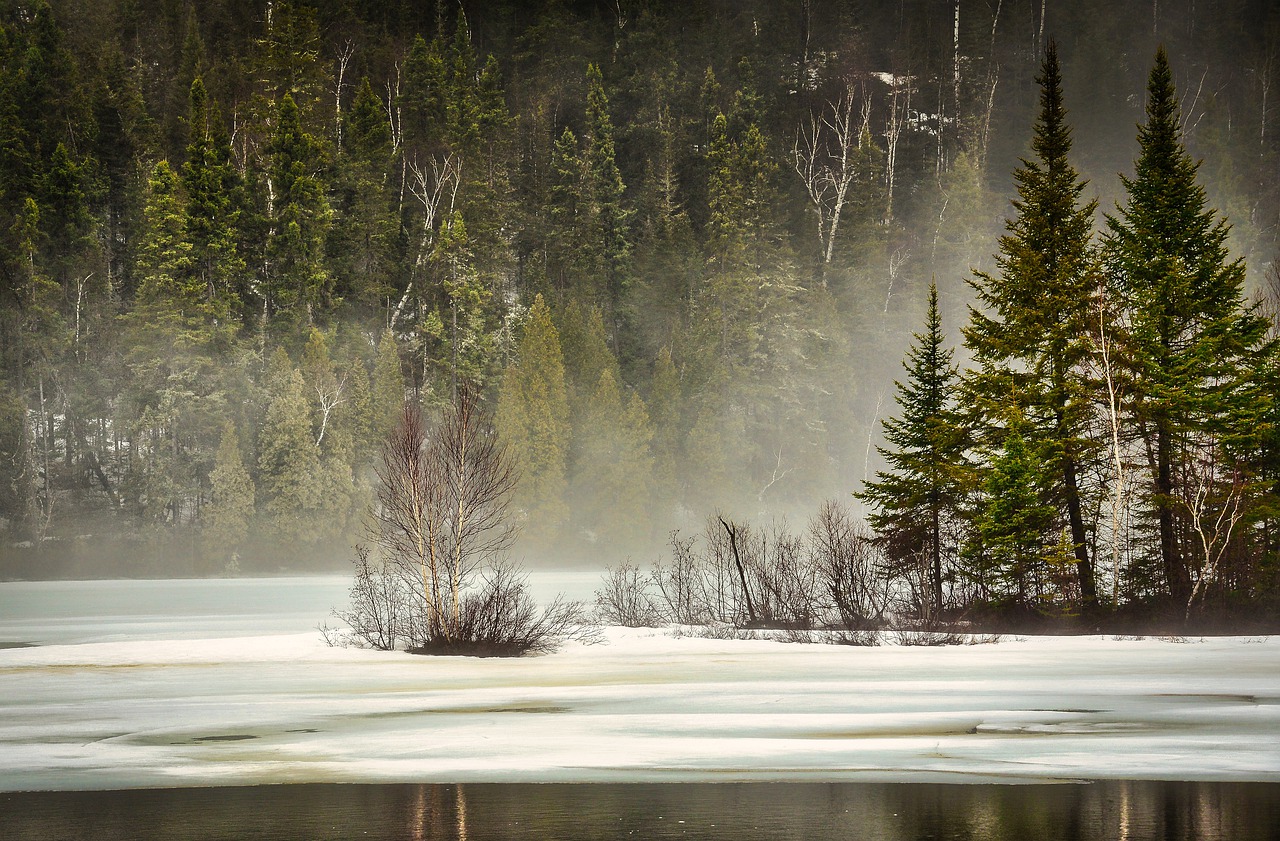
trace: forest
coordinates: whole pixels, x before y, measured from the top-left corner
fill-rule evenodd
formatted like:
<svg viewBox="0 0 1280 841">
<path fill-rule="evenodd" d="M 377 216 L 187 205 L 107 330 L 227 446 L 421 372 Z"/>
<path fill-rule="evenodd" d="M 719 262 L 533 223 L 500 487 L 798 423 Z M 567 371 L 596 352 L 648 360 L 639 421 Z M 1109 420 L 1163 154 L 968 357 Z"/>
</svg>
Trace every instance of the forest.
<svg viewBox="0 0 1280 841">
<path fill-rule="evenodd" d="M 517 552 L 531 564 L 651 562 L 716 516 L 759 525 L 807 520 L 828 499 L 847 503 L 877 552 L 876 574 L 904 581 L 920 616 L 983 608 L 1005 615 L 1202 614 L 1272 622 L 1280 613 L 1280 439 L 1277 432 L 1280 193 L 1272 85 L 1280 79 L 1280 10 L 1264 0 L 1139 3 L 977 0 L 600 0 L 380 2 L 241 0 L 3 0 L 0 24 L 0 577 L 189 576 L 344 568 L 368 530 L 381 449 L 408 400 L 430 418 L 474 394 L 513 464 Z"/>
</svg>

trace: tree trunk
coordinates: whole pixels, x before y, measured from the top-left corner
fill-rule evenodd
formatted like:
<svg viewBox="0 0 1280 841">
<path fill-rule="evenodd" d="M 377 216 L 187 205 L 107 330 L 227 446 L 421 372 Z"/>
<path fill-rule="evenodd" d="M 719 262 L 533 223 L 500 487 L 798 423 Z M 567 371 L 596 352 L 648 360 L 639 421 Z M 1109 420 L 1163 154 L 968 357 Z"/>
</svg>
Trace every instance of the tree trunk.
<svg viewBox="0 0 1280 841">
<path fill-rule="evenodd" d="M 1082 598 L 1086 612 L 1093 610 L 1097 604 L 1096 586 L 1093 567 L 1089 555 L 1076 474 L 1076 467 L 1073 457 L 1067 455 L 1064 459 L 1064 484 L 1074 552 Z"/>
<path fill-rule="evenodd" d="M 933 620 L 938 622 L 941 618 L 943 603 L 942 578 L 940 548 L 940 505 L 935 501 L 931 507 L 931 546 L 933 605 Z"/>
<path fill-rule="evenodd" d="M 1156 426 L 1156 454 L 1157 458 L 1156 485 L 1160 552 L 1169 593 L 1174 603 L 1181 606 L 1186 604 L 1190 595 L 1190 582 L 1185 565 L 1179 551 L 1175 531 L 1173 500 L 1172 461 L 1172 445 L 1166 421 L 1160 420 Z"/>
</svg>

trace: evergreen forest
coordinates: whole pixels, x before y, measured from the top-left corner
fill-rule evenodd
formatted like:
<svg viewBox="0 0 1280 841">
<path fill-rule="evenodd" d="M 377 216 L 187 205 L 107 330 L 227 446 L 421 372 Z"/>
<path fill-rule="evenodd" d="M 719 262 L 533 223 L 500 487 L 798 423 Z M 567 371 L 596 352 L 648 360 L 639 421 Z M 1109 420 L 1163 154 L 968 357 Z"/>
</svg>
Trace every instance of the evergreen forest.
<svg viewBox="0 0 1280 841">
<path fill-rule="evenodd" d="M 430 418 L 475 395 L 514 466 L 518 551 L 530 564 L 647 562 L 718 512 L 742 522 L 806 518 L 827 499 L 847 502 L 878 549 L 877 573 L 906 581 L 924 618 L 984 610 L 1003 617 L 1194 614 L 1260 622 L 1280 619 L 1280 168 L 1280 9 L 1267 0 L 1128 2 L 1041 0 L 298 0 L 0 0 L 0 578 L 255 574 L 345 567 L 368 530 L 380 449 L 409 401 Z"/>
</svg>

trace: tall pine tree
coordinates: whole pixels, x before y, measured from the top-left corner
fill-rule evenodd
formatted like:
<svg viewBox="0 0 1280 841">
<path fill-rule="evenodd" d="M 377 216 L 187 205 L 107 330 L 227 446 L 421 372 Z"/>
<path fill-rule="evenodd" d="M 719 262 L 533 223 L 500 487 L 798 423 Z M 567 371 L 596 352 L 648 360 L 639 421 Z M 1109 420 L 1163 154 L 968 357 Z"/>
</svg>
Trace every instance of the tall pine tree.
<svg viewBox="0 0 1280 841">
<path fill-rule="evenodd" d="M 1199 440 L 1211 439 L 1226 447 L 1247 437 L 1265 411 L 1265 398 L 1253 385 L 1254 372 L 1263 369 L 1272 350 L 1266 342 L 1267 322 L 1243 302 L 1244 263 L 1230 258 L 1226 243 L 1230 227 L 1208 206 L 1204 190 L 1197 182 L 1198 165 L 1188 154 L 1182 142 L 1181 115 L 1167 54 L 1160 48 L 1149 77 L 1146 122 L 1139 129 L 1140 152 L 1133 177 L 1122 177 L 1129 202 L 1107 219 L 1107 269 L 1128 316 L 1125 357 L 1131 368 L 1129 411 L 1146 446 L 1152 478 L 1151 504 L 1157 525 L 1158 550 L 1167 590 L 1178 608 L 1187 605 L 1192 593 L 1193 570 L 1181 538 L 1188 467 Z M 1230 466 L 1239 453 L 1220 452 Z"/>
<path fill-rule="evenodd" d="M 1096 593 L 1080 484 L 1081 466 L 1092 448 L 1086 433 L 1092 391 L 1083 369 L 1090 352 L 1091 303 L 1097 283 L 1096 261 L 1090 243 L 1096 201 L 1081 202 L 1084 184 L 1069 161 L 1071 130 L 1066 123 L 1056 46 L 1049 42 L 1039 81 L 1041 87 L 1040 110 L 1031 145 L 1035 158 L 1023 161 L 1014 174 L 1019 197 L 1013 202 L 1018 215 L 1007 221 L 995 273 L 977 272 L 972 282 L 982 307 L 971 312 L 971 323 L 964 331 L 966 345 L 972 350 L 977 367 L 965 382 L 983 424 L 994 426 L 994 437 L 1000 437 L 1000 418 L 1008 416 L 1007 400 L 1015 401 L 1037 448 L 1051 452 L 1057 478 L 1052 485 L 1052 499 L 1066 511 L 1081 593 L 1087 605 L 1095 603 Z"/>
<path fill-rule="evenodd" d="M 907 373 L 906 381 L 897 383 L 900 418 L 883 420 L 884 434 L 888 445 L 877 449 L 890 465 L 857 496 L 876 507 L 868 520 L 893 561 L 900 565 L 916 563 L 921 556 L 928 559 L 932 616 L 938 616 L 943 608 L 943 558 L 955 548 L 948 545 L 948 535 L 963 493 L 962 475 L 965 434 L 957 422 L 955 403 L 958 376 L 951 349 L 944 347 L 936 286 L 931 286 L 925 332 L 915 334 L 915 343 L 904 362 Z"/>
</svg>

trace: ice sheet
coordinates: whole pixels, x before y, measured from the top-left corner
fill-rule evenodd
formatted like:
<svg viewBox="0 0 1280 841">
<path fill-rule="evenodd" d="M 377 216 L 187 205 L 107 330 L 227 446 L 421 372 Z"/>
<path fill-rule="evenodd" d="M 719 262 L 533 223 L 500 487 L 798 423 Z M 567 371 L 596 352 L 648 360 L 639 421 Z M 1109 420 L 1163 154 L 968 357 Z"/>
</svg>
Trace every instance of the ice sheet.
<svg viewBox="0 0 1280 841">
<path fill-rule="evenodd" d="M 316 632 L 198 639 L 148 638 L 0 650 L 0 790 L 104 788 L 329 781 L 361 782 L 806 780 L 1031 781 L 1107 778 L 1280 781 L 1280 637 L 1121 640 L 1099 637 L 1005 639 L 998 644 L 940 648 L 899 647 L 859 648 L 672 637 L 663 631 L 609 629 L 607 645 L 571 646 L 551 656 L 511 660 L 425 657 L 326 647 Z"/>
</svg>

